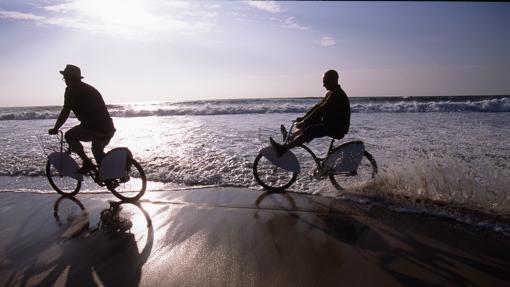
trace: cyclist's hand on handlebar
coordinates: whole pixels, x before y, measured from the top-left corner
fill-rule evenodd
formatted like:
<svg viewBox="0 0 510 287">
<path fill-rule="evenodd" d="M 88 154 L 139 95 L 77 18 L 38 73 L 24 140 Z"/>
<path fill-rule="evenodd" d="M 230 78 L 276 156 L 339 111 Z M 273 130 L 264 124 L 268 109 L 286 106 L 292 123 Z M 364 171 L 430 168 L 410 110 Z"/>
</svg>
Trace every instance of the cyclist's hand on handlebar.
<svg viewBox="0 0 510 287">
<path fill-rule="evenodd" d="M 56 135 L 58 133 L 58 129 L 54 128 L 52 128 L 48 130 L 48 134 L 52 135 Z"/>
</svg>

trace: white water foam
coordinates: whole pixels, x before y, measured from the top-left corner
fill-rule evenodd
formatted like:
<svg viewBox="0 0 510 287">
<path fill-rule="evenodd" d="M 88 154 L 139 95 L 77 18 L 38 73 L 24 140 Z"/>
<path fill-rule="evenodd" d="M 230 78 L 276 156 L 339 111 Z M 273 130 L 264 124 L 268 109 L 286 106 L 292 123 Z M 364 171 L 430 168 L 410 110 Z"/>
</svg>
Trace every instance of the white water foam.
<svg viewBox="0 0 510 287">
<path fill-rule="evenodd" d="M 373 184 L 358 191 L 360 200 L 366 202 L 375 197 L 393 203 L 401 208 L 420 210 L 431 202 L 438 203 L 439 210 L 455 210 L 468 209 L 501 217 L 510 216 L 508 192 L 510 173 L 510 132 L 508 128 L 510 113 L 479 113 L 475 112 L 435 113 L 356 113 L 352 115 L 351 128 L 347 139 L 362 139 L 379 164 L 381 174 Z M 108 148 L 127 146 L 142 165 L 150 181 L 164 185 L 170 184 L 193 187 L 205 185 L 259 187 L 253 178 L 252 169 L 253 161 L 260 147 L 268 144 L 267 139 L 259 140 L 259 128 L 269 128 L 277 138 L 280 123 L 288 123 L 302 113 L 271 113 L 257 114 L 244 114 L 162 116 L 158 117 L 114 117 L 117 132 Z M 0 184 L 19 177 L 20 183 L 14 190 L 27 190 L 28 178 L 45 180 L 44 173 L 45 158 L 39 147 L 36 136 L 45 134 L 54 124 L 54 119 L 41 120 L 0 120 L 0 176 Z M 299 175 L 296 183 L 289 188 L 293 191 L 324 196 L 343 196 L 326 180 L 318 182 L 310 175 L 315 165 L 307 154 L 296 152 L 302 164 L 303 173 Z M 314 140 L 309 146 L 322 156 L 330 143 L 328 138 Z M 293 104 L 309 107 L 318 100 L 299 100 Z M 67 129 L 77 123 L 75 119 L 70 119 L 66 125 Z M 273 106 L 281 105 L 282 101 L 274 101 Z M 223 103 L 231 106 L 240 102 Z M 90 145 L 86 144 L 86 150 L 90 151 Z M 253 101 L 260 104 L 268 101 Z"/>
<path fill-rule="evenodd" d="M 321 99 L 247 99 L 244 100 L 204 101 L 169 103 L 121 104 L 108 106 L 111 115 L 117 117 L 175 116 L 180 115 L 228 115 L 282 113 L 304 113 L 312 106 Z M 419 99 L 407 98 L 350 98 L 352 113 L 413 113 L 446 112 L 510 112 L 510 97 L 487 97 L 483 100 L 480 96 L 472 100 L 467 97 L 432 97 Z M 57 119 L 61 107 L 53 106 L 48 107 L 6 108 L 0 108 L 0 120 L 28 120 Z"/>
</svg>

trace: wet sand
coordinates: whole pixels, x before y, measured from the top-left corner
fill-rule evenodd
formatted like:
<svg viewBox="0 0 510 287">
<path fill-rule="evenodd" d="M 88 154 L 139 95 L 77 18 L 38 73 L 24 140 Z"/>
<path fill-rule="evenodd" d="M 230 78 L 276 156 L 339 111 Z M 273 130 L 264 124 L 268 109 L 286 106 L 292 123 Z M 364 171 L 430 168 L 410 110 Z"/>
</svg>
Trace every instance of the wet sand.
<svg viewBox="0 0 510 287">
<path fill-rule="evenodd" d="M 510 286 L 510 238 L 440 218 L 417 214 L 396 213 L 376 206 L 364 211 L 349 203 L 321 197 L 290 193 L 282 195 L 237 188 L 206 188 L 202 189 L 157 192 L 148 192 L 139 205 L 109 203 L 117 200 L 110 194 L 78 194 L 75 201 L 50 194 L 0 192 L 0 285 L 5 286 L 243 286 Z"/>
</svg>

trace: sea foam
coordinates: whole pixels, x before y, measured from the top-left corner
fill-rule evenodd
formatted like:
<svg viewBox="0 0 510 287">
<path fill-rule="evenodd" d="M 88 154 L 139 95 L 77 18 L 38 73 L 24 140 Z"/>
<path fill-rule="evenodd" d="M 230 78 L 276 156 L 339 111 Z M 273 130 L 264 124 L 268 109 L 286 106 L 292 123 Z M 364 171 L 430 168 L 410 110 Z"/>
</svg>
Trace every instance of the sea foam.
<svg viewBox="0 0 510 287">
<path fill-rule="evenodd" d="M 119 104 L 108 106 L 110 113 L 113 117 L 136 117 L 159 116 L 206 115 L 266 114 L 275 113 L 304 113 L 321 100 L 316 98 L 306 98 L 302 99 L 252 99 L 182 102 L 172 103 Z M 422 97 L 416 98 L 392 97 L 350 98 L 352 113 L 417 113 L 440 112 L 510 112 L 510 97 L 501 96 L 473 97 L 462 96 L 464 97 Z M 60 107 L 56 106 L 43 107 L 0 108 L 0 120 L 27 120 L 56 119 L 60 112 Z"/>
</svg>

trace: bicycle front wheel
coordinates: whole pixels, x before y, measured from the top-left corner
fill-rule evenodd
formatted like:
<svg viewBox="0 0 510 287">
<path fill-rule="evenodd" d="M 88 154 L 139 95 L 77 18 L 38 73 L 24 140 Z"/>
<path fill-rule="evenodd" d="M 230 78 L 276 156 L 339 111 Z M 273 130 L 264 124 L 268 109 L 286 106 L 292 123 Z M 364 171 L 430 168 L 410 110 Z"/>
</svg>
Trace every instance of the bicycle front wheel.
<svg viewBox="0 0 510 287">
<path fill-rule="evenodd" d="M 284 192 L 286 188 L 287 188 L 295 182 L 297 175 L 297 173 L 285 170 L 276 166 L 260 154 L 258 154 L 254 161 L 253 168 L 253 172 L 255 179 L 259 185 L 270 191 L 275 192 Z"/>
<path fill-rule="evenodd" d="M 147 182 L 145 173 L 141 166 L 135 159 L 130 159 L 129 169 L 126 177 L 119 179 L 112 180 L 107 182 L 107 188 L 118 198 L 124 201 L 128 201 L 130 202 L 139 200 L 145 193 L 146 187 Z"/>
<path fill-rule="evenodd" d="M 81 187 L 81 181 L 65 175 L 59 171 L 51 164 L 49 159 L 46 164 L 46 175 L 50 184 L 55 191 L 64 196 L 72 196 L 76 195 L 79 191 Z"/>
<path fill-rule="evenodd" d="M 349 189 L 361 186 L 365 184 L 374 178 L 378 171 L 376 162 L 372 155 L 368 152 L 364 150 L 364 154 L 358 168 L 355 172 L 347 173 L 330 173 L 329 177 L 331 182 L 336 189 L 341 190 Z"/>
</svg>

